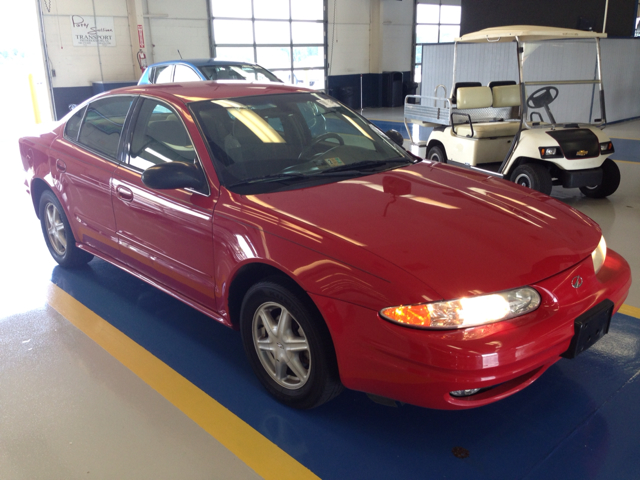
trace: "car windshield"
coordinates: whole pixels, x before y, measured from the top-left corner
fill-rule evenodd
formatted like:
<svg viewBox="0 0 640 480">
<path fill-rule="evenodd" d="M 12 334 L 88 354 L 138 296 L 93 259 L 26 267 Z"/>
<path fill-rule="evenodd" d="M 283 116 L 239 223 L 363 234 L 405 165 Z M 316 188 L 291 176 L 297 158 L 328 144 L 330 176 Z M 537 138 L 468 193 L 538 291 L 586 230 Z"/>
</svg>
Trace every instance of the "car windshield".
<svg viewBox="0 0 640 480">
<path fill-rule="evenodd" d="M 597 64 L 597 47 L 595 39 L 584 39 L 580 40 L 552 40 L 523 42 L 523 73 L 526 103 L 526 120 L 529 125 L 545 127 L 551 124 L 600 124 L 602 120 Z"/>
<path fill-rule="evenodd" d="M 199 66 L 198 68 L 207 79 L 212 80 L 240 80 L 253 81 L 276 82 L 281 83 L 281 80 L 277 78 L 274 74 L 263 68 L 255 65 L 245 64 L 240 64 L 236 65 L 215 65 Z"/>
<path fill-rule="evenodd" d="M 373 173 L 414 163 L 413 158 L 390 140 L 375 126 L 327 96 L 319 93 L 293 93 L 201 101 L 190 105 L 211 150 L 220 180 L 225 186 L 236 193 L 249 194 L 305 187 Z"/>
</svg>

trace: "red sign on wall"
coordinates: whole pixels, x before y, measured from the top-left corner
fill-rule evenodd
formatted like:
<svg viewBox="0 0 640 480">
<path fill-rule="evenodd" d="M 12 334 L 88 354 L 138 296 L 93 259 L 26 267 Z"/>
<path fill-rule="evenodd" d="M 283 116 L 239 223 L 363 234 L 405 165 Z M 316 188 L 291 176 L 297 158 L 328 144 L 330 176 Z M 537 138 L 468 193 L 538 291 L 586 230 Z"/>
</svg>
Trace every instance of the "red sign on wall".
<svg viewBox="0 0 640 480">
<path fill-rule="evenodd" d="M 140 48 L 144 48 L 145 47 L 143 31 L 143 27 L 142 25 L 138 25 L 137 28 L 138 28 L 138 32 L 139 44 Z"/>
</svg>

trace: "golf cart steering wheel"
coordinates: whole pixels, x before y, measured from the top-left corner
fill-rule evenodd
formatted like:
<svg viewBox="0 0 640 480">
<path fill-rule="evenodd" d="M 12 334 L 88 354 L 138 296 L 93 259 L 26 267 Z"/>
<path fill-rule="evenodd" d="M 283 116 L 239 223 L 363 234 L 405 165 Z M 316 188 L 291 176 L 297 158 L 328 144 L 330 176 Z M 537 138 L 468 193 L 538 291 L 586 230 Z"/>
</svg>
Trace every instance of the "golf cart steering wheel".
<svg viewBox="0 0 640 480">
<path fill-rule="evenodd" d="M 533 92 L 527 99 L 527 106 L 531 108 L 537 108 L 546 107 L 550 104 L 557 98 L 558 94 L 558 88 L 551 86 L 547 86 L 539 89 Z"/>
</svg>

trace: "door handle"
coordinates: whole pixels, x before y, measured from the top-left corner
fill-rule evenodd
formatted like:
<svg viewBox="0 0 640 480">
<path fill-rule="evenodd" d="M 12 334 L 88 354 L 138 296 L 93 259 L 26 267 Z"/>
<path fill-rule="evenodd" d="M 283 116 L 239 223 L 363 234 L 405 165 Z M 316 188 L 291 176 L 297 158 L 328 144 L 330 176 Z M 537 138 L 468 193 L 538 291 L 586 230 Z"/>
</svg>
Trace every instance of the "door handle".
<svg viewBox="0 0 640 480">
<path fill-rule="evenodd" d="M 66 165 L 62 160 L 58 159 L 56 159 L 56 167 L 57 171 L 62 172 L 62 173 L 66 171 Z"/>
<path fill-rule="evenodd" d="M 130 189 L 123 186 L 116 186 L 116 191 L 118 195 L 118 197 L 125 201 L 132 201 L 133 199 L 133 193 Z"/>
</svg>

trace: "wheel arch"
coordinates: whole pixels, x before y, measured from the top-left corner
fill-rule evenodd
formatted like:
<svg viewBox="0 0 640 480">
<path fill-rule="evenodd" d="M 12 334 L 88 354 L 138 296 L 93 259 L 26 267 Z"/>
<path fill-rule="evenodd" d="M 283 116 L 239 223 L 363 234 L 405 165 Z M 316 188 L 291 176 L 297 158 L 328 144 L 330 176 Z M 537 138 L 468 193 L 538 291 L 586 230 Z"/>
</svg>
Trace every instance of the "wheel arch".
<svg viewBox="0 0 640 480">
<path fill-rule="evenodd" d="M 254 262 L 243 265 L 239 268 L 233 277 L 230 282 L 227 300 L 227 306 L 230 320 L 232 325 L 235 329 L 239 328 L 242 303 L 246 293 L 253 285 L 271 278 L 289 289 L 294 293 L 321 317 L 321 313 L 311 298 L 303 288 L 289 275 L 284 271 L 274 266 L 259 262 Z M 326 321 L 322 321 L 327 329 Z"/>
<path fill-rule="evenodd" d="M 553 163 L 534 158 L 521 156 L 522 157 L 518 157 L 509 165 L 507 170 L 503 172 L 503 176 L 508 179 L 516 168 L 521 165 L 526 164 L 539 164 L 550 170 L 554 164 Z"/>
<path fill-rule="evenodd" d="M 440 140 L 436 139 L 432 139 L 428 142 L 425 154 L 428 156 L 428 153 L 431 148 L 435 146 L 441 148 L 446 159 L 447 158 L 448 160 L 447 151 L 444 145 Z"/>
<path fill-rule="evenodd" d="M 55 193 L 51 187 L 43 180 L 39 178 L 35 178 L 31 184 L 31 197 L 36 216 L 40 220 L 39 206 L 41 197 L 44 192 L 48 190 L 52 192 L 55 196 Z"/>
</svg>

